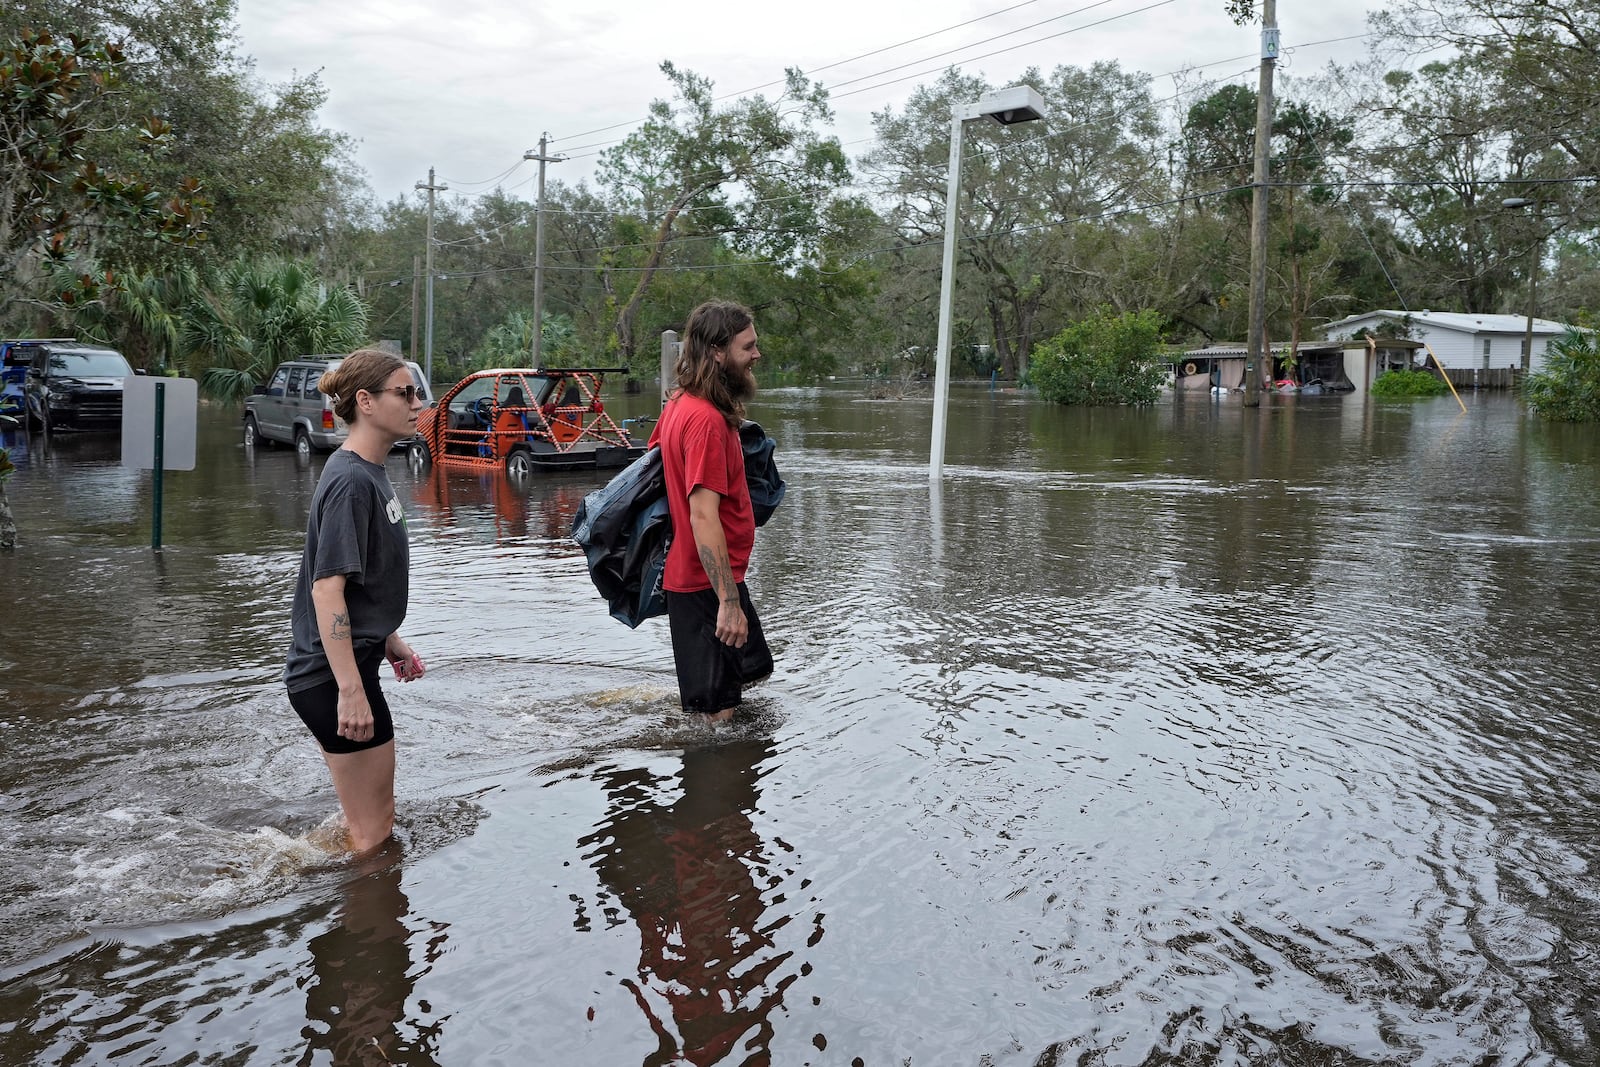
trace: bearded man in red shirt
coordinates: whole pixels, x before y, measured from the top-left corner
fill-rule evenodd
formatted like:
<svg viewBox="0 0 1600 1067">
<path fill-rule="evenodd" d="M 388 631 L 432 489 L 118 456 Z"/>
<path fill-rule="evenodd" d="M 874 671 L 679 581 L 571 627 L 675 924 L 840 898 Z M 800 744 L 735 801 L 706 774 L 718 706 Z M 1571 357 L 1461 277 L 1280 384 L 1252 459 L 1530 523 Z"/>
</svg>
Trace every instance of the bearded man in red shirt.
<svg viewBox="0 0 1600 1067">
<path fill-rule="evenodd" d="M 694 309 L 686 323 L 675 370 L 677 382 L 650 441 L 661 446 L 665 484 L 674 533 L 664 566 L 663 583 L 682 706 L 718 721 L 730 718 L 742 698 L 742 687 L 771 673 L 772 658 L 744 581 L 756 528 L 747 481 L 739 429 L 757 387 L 752 367 L 761 358 L 751 311 L 740 304 L 711 300 Z"/>
</svg>

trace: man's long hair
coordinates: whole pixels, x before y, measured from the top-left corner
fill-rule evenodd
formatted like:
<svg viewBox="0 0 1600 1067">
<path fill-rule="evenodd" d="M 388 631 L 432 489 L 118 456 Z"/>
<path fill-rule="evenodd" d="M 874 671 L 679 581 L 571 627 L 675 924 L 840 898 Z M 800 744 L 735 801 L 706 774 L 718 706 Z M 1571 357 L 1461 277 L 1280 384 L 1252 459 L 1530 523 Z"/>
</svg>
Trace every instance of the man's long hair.
<svg viewBox="0 0 1600 1067">
<path fill-rule="evenodd" d="M 675 369 L 676 382 L 680 390 L 709 401 L 722 413 L 731 427 L 738 428 L 743 421 L 745 413 L 744 403 L 753 393 L 748 384 L 728 377 L 724 366 L 717 361 L 714 349 L 727 349 L 733 339 L 754 323 L 750 308 L 730 301 L 707 301 L 694 309 L 687 320 Z"/>
</svg>

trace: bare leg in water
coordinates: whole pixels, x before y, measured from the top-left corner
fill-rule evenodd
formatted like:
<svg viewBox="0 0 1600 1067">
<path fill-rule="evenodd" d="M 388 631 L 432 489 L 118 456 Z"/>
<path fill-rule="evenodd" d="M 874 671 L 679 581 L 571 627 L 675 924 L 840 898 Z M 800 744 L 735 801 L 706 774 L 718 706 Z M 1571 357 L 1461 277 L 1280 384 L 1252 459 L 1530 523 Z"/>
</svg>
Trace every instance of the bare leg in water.
<svg viewBox="0 0 1600 1067">
<path fill-rule="evenodd" d="M 352 849 L 358 853 L 365 853 L 376 848 L 389 838 L 393 830 L 394 812 L 395 749 L 393 740 L 382 745 L 350 753 L 323 753 L 344 812 Z"/>
</svg>

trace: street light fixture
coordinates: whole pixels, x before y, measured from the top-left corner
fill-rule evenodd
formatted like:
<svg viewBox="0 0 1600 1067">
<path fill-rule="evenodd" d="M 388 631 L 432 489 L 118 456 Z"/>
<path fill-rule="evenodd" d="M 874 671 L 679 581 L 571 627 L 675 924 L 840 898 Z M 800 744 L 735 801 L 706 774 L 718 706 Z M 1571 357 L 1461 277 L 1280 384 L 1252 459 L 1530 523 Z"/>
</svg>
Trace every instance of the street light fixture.
<svg viewBox="0 0 1600 1067">
<path fill-rule="evenodd" d="M 1004 126 L 1041 119 L 1044 115 L 1043 99 L 1030 85 L 1011 87 L 986 94 L 977 101 L 953 106 L 942 266 L 930 463 L 930 480 L 937 483 L 942 479 L 950 366 L 950 351 L 953 287 L 958 221 L 958 199 L 964 122 L 987 117 Z"/>
</svg>

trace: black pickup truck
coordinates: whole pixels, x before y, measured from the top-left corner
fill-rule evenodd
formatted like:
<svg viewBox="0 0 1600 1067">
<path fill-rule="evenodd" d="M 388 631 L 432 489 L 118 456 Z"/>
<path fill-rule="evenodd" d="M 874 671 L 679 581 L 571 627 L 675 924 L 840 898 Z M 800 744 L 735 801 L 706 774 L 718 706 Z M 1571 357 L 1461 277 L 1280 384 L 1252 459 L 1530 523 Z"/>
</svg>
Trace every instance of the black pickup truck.
<svg viewBox="0 0 1600 1067">
<path fill-rule="evenodd" d="M 47 433 L 63 430 L 121 430 L 123 404 L 123 379 L 137 373 L 120 353 L 106 347 L 60 339 L 3 341 L 11 360 L 25 362 L 26 370 L 23 385 L 26 421 L 30 429 L 41 428 Z"/>
</svg>

